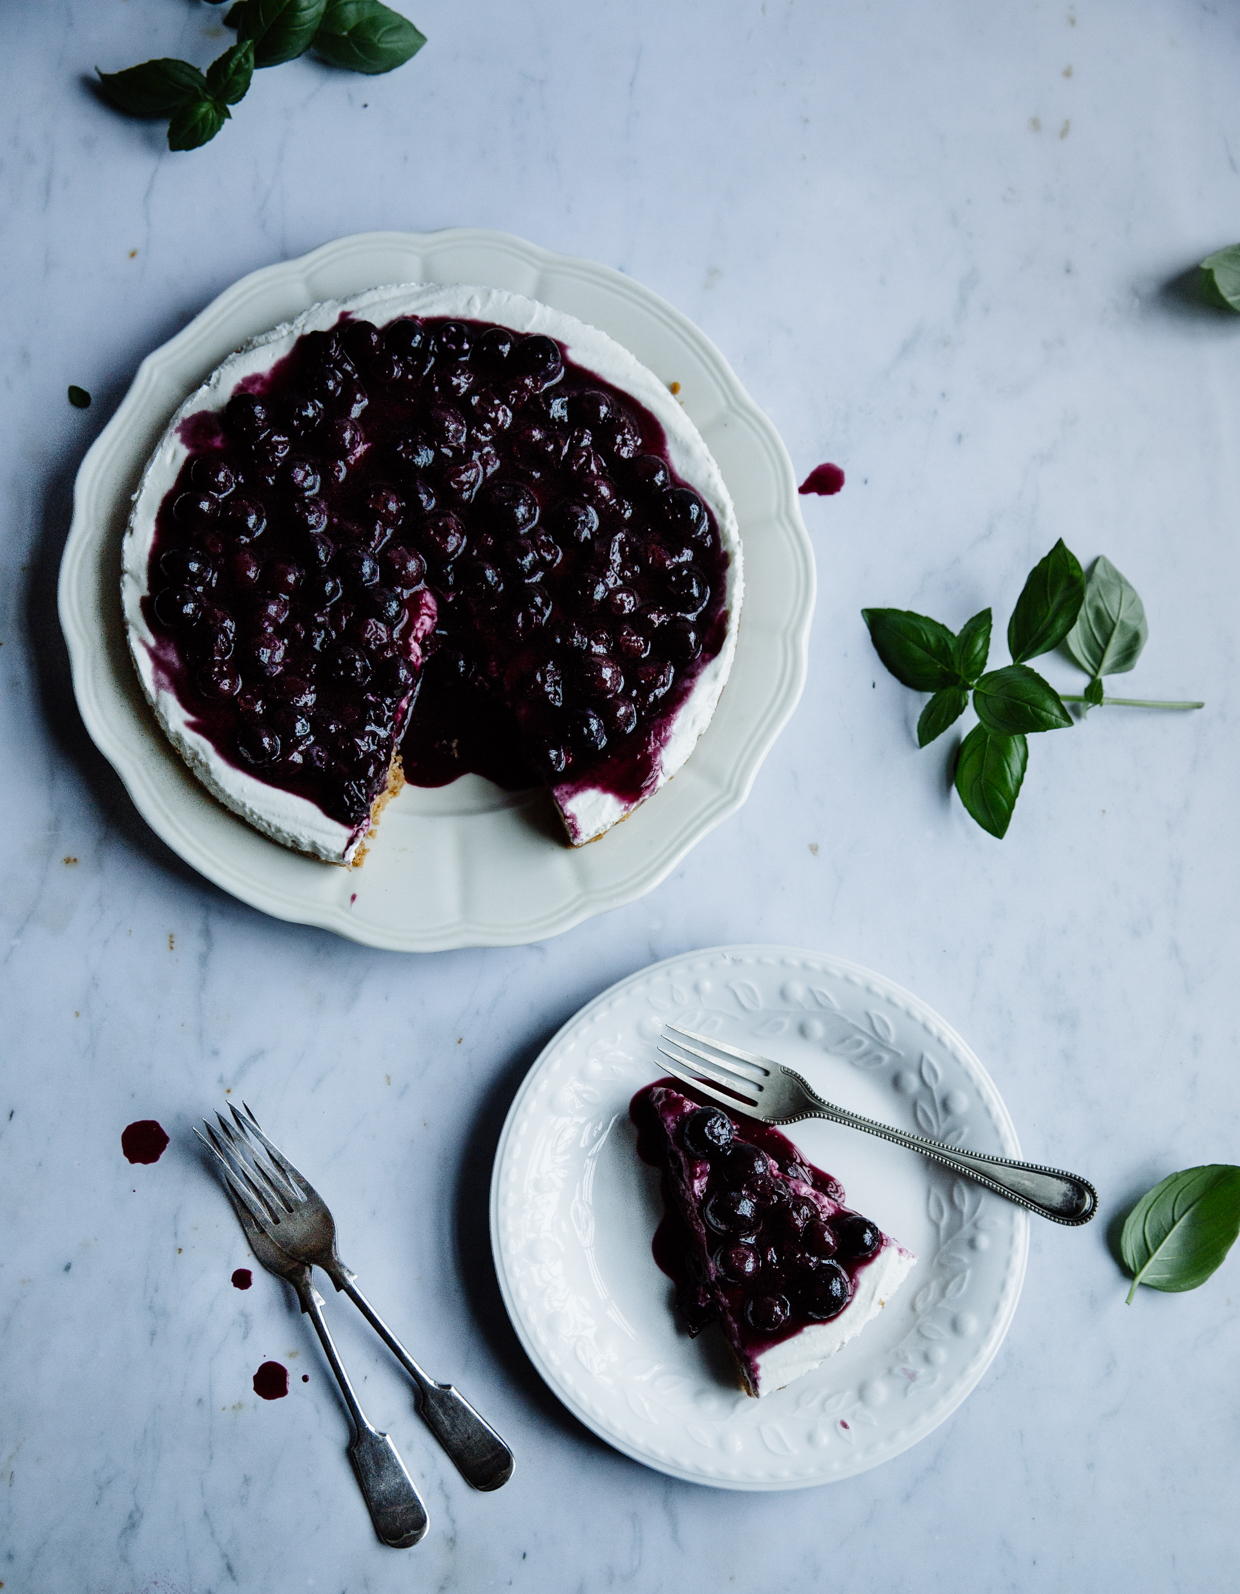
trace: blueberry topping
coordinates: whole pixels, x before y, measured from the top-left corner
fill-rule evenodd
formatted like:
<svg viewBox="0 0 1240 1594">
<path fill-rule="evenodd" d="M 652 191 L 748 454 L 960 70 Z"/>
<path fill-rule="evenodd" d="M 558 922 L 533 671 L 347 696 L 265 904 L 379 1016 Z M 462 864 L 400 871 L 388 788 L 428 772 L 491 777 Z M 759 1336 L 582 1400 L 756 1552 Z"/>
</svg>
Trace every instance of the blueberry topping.
<svg viewBox="0 0 1240 1594">
<path fill-rule="evenodd" d="M 715 1254 L 714 1263 L 720 1274 L 731 1283 L 743 1284 L 753 1279 L 760 1270 L 760 1259 L 757 1250 L 751 1245 L 737 1244 L 723 1247 Z"/>
<path fill-rule="evenodd" d="M 739 1235 L 752 1233 L 758 1224 L 758 1210 L 756 1201 L 752 1193 L 743 1189 L 725 1189 L 718 1190 L 709 1197 L 703 1212 L 706 1223 L 719 1232 Z"/>
<path fill-rule="evenodd" d="M 840 1213 L 833 1219 L 831 1224 L 838 1246 L 838 1253 L 842 1260 L 867 1260 L 877 1252 L 882 1243 L 882 1233 L 873 1223 L 856 1213 Z"/>
<path fill-rule="evenodd" d="M 838 1315 L 848 1303 L 851 1296 L 851 1282 L 845 1269 L 834 1261 L 826 1261 L 812 1275 L 798 1293 L 800 1310 L 812 1321 L 826 1321 Z"/>
<path fill-rule="evenodd" d="M 781 1294 L 759 1294 L 751 1297 L 745 1305 L 745 1317 L 750 1326 L 759 1334 L 773 1334 L 783 1329 L 791 1314 L 791 1306 L 787 1297 Z"/>
<path fill-rule="evenodd" d="M 681 1137 L 683 1146 L 695 1156 L 709 1158 L 727 1150 L 733 1143 L 735 1131 L 731 1119 L 721 1109 L 710 1107 L 701 1107 L 686 1117 L 681 1128 Z"/>
<path fill-rule="evenodd" d="M 279 756 L 281 747 L 278 735 L 268 726 L 261 723 L 250 723 L 242 726 L 237 735 L 237 748 L 243 760 L 251 765 L 260 766 L 270 763 Z"/>
<path fill-rule="evenodd" d="M 410 716 L 403 752 L 415 782 L 428 758 L 444 778 L 493 767 L 478 751 L 493 746 L 499 762 L 519 760 L 518 784 L 529 783 L 531 764 L 550 778 L 585 778 L 639 794 L 668 721 L 721 628 L 723 555 L 705 504 L 671 472 L 646 412 L 568 362 L 554 339 L 472 322 L 401 317 L 383 327 L 347 316 L 329 330 L 305 334 L 262 380 L 262 393 L 235 393 L 185 461 L 159 513 L 150 573 L 150 623 L 168 638 L 204 734 L 268 781 L 306 796 L 348 823 L 362 822 L 387 773 L 398 719 Z M 732 1230 L 732 1246 L 746 1243 L 749 1230 Z"/>
</svg>

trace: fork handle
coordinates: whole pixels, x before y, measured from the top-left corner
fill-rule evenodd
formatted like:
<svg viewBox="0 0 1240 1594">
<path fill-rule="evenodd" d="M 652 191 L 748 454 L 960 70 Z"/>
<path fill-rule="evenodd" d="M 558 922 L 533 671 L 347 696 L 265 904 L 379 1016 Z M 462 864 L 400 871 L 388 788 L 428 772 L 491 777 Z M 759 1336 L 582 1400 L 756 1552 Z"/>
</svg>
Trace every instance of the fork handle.
<svg viewBox="0 0 1240 1594">
<path fill-rule="evenodd" d="M 418 1390 L 418 1410 L 424 1421 L 469 1485 L 483 1492 L 499 1488 L 511 1478 L 515 1464 L 511 1449 L 453 1385 L 437 1383 L 416 1363 L 357 1286 L 353 1275 L 341 1265 L 338 1274 L 329 1273 L 336 1288 L 345 1292 L 412 1378 Z"/>
<path fill-rule="evenodd" d="M 977 1152 L 959 1150 L 941 1142 L 913 1134 L 828 1104 L 814 1094 L 816 1116 L 876 1135 L 922 1154 L 1050 1220 L 1073 1227 L 1088 1222 L 1096 1212 L 1098 1200 L 1094 1187 L 1085 1179 L 1067 1172 Z"/>
<path fill-rule="evenodd" d="M 425 1534 L 429 1525 L 426 1509 L 390 1436 L 375 1429 L 363 1412 L 323 1317 L 320 1298 L 311 1285 L 297 1291 L 303 1312 L 310 1317 L 341 1390 L 352 1420 L 354 1435 L 348 1451 L 378 1538 L 388 1546 L 400 1548 L 414 1546 Z"/>
</svg>

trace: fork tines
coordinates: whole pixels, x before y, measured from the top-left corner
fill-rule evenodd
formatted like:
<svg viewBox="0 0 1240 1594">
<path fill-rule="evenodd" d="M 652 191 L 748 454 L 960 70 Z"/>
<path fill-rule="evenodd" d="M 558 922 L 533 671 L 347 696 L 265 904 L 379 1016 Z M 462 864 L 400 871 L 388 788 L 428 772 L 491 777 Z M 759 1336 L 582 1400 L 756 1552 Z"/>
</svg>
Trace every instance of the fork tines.
<svg viewBox="0 0 1240 1594">
<path fill-rule="evenodd" d="M 758 1107 L 763 1088 L 762 1079 L 770 1076 L 770 1068 L 762 1059 L 689 1030 L 666 1023 L 657 1049 L 674 1076 L 732 1110 Z"/>
<path fill-rule="evenodd" d="M 276 1223 L 304 1199 L 296 1181 L 300 1178 L 296 1171 L 267 1139 L 247 1105 L 243 1103 L 244 1113 L 229 1103 L 234 1124 L 217 1112 L 218 1130 L 204 1119 L 205 1136 L 195 1128 L 195 1133 L 211 1150 L 219 1163 L 229 1187 L 260 1225 Z"/>
</svg>

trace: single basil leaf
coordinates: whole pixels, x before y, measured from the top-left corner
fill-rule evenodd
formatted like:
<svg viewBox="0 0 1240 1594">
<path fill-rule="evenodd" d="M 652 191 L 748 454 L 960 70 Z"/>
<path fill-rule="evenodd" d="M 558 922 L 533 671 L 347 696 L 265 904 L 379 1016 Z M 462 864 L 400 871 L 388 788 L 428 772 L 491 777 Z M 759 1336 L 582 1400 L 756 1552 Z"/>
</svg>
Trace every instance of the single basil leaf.
<svg viewBox="0 0 1240 1594">
<path fill-rule="evenodd" d="M 967 811 L 983 829 L 1001 840 L 1006 833 L 1027 767 L 1027 741 L 1023 735 L 1005 736 L 992 734 L 982 725 L 977 725 L 966 737 L 960 747 L 955 774 L 955 786 Z"/>
<path fill-rule="evenodd" d="M 187 101 L 174 112 L 169 123 L 167 139 L 169 150 L 184 151 L 199 147 L 214 138 L 231 114 L 227 108 L 211 97 L 204 95 Z"/>
<path fill-rule="evenodd" d="M 259 68 L 271 67 L 300 56 L 308 49 L 322 21 L 327 0 L 245 0 L 245 10 L 238 23 L 239 39 L 253 41 L 255 45 L 255 66 Z"/>
<path fill-rule="evenodd" d="M 247 40 L 233 45 L 209 66 L 206 76 L 207 88 L 211 96 L 222 103 L 230 105 L 238 103 L 249 89 L 254 69 L 255 49 L 253 41 Z"/>
<path fill-rule="evenodd" d="M 1085 579 L 1080 564 L 1061 539 L 1030 573 L 1008 625 L 1008 644 L 1013 662 L 1018 664 L 1050 651 L 1063 641 L 1077 619 L 1086 591 Z"/>
<path fill-rule="evenodd" d="M 999 735 L 1011 735 L 1070 727 L 1073 723 L 1060 697 L 1044 678 L 1027 666 L 1014 664 L 986 674 L 978 681 L 974 690 L 974 706 L 983 725 Z"/>
<path fill-rule="evenodd" d="M 1240 1167 L 1229 1165 L 1205 1165 L 1170 1175 L 1142 1197 L 1123 1225 L 1120 1244 L 1122 1257 L 1134 1280 L 1127 1300 L 1132 1301 L 1139 1283 L 1172 1293 L 1192 1289 L 1206 1281 L 1223 1261 L 1240 1231 Z"/>
<path fill-rule="evenodd" d="M 68 400 L 72 406 L 81 409 L 89 408 L 91 402 L 91 394 L 79 386 L 72 384 L 68 388 Z"/>
<path fill-rule="evenodd" d="M 923 710 L 919 718 L 917 729 L 919 747 L 924 748 L 946 730 L 964 711 L 968 703 L 968 691 L 963 687 L 949 687 L 940 690 L 933 695 Z"/>
<path fill-rule="evenodd" d="M 190 96 L 206 92 L 206 80 L 201 72 L 189 63 L 175 58 L 158 58 L 113 74 L 105 74 L 97 70 L 103 94 L 115 107 L 128 114 L 143 118 L 166 118 Z"/>
<path fill-rule="evenodd" d="M 1086 704 L 1091 707 L 1101 706 L 1104 700 L 1104 691 L 1103 684 L 1100 678 L 1096 677 L 1089 682 L 1083 695 Z"/>
<path fill-rule="evenodd" d="M 1201 283 L 1204 298 L 1219 307 L 1240 310 L 1240 245 L 1233 245 L 1214 253 L 1201 262 Z"/>
<path fill-rule="evenodd" d="M 955 662 L 953 633 L 939 622 L 912 612 L 892 609 L 864 609 L 861 614 L 868 626 L 873 644 L 885 666 L 903 684 L 917 691 L 932 692 L 961 683 Z"/>
<path fill-rule="evenodd" d="M 1085 599 L 1076 623 L 1066 637 L 1066 646 L 1073 659 L 1092 677 L 1129 672 L 1133 669 L 1148 638 L 1148 625 L 1142 601 L 1130 582 L 1104 557 L 1098 557 L 1091 570 L 1085 591 Z"/>
<path fill-rule="evenodd" d="M 989 653 L 992 625 L 992 611 L 988 608 L 980 612 L 965 623 L 955 640 L 954 655 L 957 670 L 966 683 L 973 684 L 985 669 Z"/>
<path fill-rule="evenodd" d="M 322 21 L 313 41 L 314 53 L 333 66 L 373 75 L 390 71 L 408 61 L 426 42 L 425 36 L 404 17 L 376 0 L 328 0 Z"/>
</svg>

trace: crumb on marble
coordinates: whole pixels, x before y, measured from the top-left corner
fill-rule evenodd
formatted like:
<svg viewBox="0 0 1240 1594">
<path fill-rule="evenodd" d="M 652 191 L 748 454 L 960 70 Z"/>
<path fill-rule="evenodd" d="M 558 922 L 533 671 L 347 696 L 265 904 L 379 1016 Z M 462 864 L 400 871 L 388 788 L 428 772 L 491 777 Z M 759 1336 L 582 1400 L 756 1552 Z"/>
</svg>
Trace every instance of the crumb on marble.
<svg viewBox="0 0 1240 1594">
<path fill-rule="evenodd" d="M 69 855 L 65 855 L 62 860 L 63 864 L 67 866 L 77 865 L 79 859 L 75 856 Z"/>
<path fill-rule="evenodd" d="M 669 383 L 669 390 L 673 396 L 679 395 L 681 391 L 681 384 L 677 381 L 673 381 Z"/>
<path fill-rule="evenodd" d="M 173 932 L 169 932 L 168 937 L 168 948 L 170 952 L 175 951 L 175 937 Z"/>
</svg>

